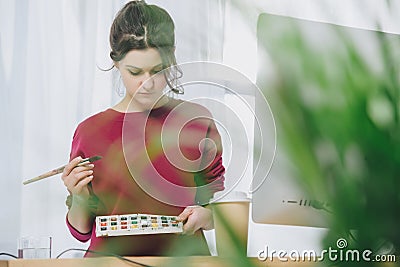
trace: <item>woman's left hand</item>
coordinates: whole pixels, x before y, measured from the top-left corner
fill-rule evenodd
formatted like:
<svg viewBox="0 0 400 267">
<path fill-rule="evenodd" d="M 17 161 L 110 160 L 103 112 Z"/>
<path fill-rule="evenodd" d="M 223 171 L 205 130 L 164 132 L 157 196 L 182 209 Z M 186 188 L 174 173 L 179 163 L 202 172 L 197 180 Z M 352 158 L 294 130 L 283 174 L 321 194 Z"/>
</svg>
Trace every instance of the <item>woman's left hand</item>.
<svg viewBox="0 0 400 267">
<path fill-rule="evenodd" d="M 211 209 L 198 206 L 190 206 L 186 207 L 182 213 L 178 215 L 178 220 L 184 222 L 183 229 L 183 234 L 191 235 L 195 233 L 197 230 L 201 229 L 206 230 L 210 230 L 214 228 L 213 218 Z"/>
</svg>

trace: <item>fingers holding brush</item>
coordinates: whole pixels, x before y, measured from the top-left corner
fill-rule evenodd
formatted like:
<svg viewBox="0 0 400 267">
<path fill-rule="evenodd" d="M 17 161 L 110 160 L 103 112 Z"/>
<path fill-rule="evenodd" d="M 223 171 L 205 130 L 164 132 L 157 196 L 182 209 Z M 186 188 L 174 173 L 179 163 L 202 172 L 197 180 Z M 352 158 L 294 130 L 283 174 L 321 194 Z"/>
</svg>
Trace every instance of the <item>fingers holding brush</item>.
<svg viewBox="0 0 400 267">
<path fill-rule="evenodd" d="M 93 170 L 94 164 L 87 162 L 86 164 L 82 164 L 82 157 L 78 157 L 71 160 L 65 167 L 63 173 L 61 177 L 65 185 L 70 192 L 74 195 L 89 196 L 89 191 L 87 187 L 88 183 L 92 181 L 93 177 Z"/>
</svg>

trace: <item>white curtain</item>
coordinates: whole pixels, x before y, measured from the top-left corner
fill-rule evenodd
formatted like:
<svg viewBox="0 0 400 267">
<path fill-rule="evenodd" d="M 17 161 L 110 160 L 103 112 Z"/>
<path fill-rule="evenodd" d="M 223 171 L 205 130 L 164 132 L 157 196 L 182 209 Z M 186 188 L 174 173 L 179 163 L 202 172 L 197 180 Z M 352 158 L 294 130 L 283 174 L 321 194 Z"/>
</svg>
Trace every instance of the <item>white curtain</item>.
<svg viewBox="0 0 400 267">
<path fill-rule="evenodd" d="M 0 0 L 0 121 L 1 125 L 0 138 L 3 151 L 1 155 L 0 202 L 0 252 L 16 253 L 16 241 L 18 237 L 28 235 L 45 235 L 53 237 L 53 257 L 65 249 L 73 247 L 86 247 L 71 237 L 65 225 L 65 217 L 66 211 L 65 200 L 67 193 L 59 175 L 30 185 L 22 186 L 22 181 L 64 164 L 68 161 L 73 131 L 79 122 L 90 115 L 107 108 L 117 102 L 119 98 L 114 82 L 116 74 L 112 71 L 101 71 L 110 67 L 108 33 L 115 14 L 127 0 L 58 0 L 54 1 L 42 0 Z M 223 44 L 224 0 L 213 1 L 209 0 L 166 0 L 152 1 L 146 2 L 158 4 L 170 12 L 176 23 L 177 54 L 178 62 L 205 60 L 221 62 Z M 68 257 L 77 255 L 70 253 Z"/>
</svg>

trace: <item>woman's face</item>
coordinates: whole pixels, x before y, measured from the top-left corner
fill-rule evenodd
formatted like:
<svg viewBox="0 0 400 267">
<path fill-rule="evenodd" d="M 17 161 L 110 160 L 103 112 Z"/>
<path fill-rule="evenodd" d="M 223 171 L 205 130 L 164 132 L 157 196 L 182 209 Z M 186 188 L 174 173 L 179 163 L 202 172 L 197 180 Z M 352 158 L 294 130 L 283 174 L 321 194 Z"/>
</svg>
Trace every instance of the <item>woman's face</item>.
<svg viewBox="0 0 400 267">
<path fill-rule="evenodd" d="M 161 57 L 157 49 L 151 48 L 143 50 L 132 50 L 126 54 L 124 58 L 118 62 L 116 62 L 116 66 L 120 71 L 123 83 L 126 89 L 126 94 L 125 98 L 130 101 L 129 109 L 142 110 L 151 109 L 157 102 L 163 94 L 163 90 L 167 85 L 166 80 L 162 71 L 164 68 Z"/>
</svg>

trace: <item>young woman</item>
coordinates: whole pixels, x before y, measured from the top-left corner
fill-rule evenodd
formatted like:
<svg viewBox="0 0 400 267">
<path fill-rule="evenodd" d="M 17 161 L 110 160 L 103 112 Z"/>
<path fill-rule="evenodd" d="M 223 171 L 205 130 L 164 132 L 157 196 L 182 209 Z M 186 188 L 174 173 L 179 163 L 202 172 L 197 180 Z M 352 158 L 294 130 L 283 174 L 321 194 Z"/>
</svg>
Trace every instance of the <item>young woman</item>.
<svg viewBox="0 0 400 267">
<path fill-rule="evenodd" d="M 110 33 L 111 57 L 126 89 L 125 96 L 117 105 L 90 117 L 79 124 L 74 134 L 70 156 L 71 160 L 63 172 L 62 179 L 70 194 L 67 199 L 68 211 L 66 218 L 67 225 L 72 235 L 81 242 L 91 240 L 89 250 L 129 256 L 140 255 L 208 255 L 209 251 L 201 230 L 213 229 L 212 211 L 207 207 L 207 203 L 216 191 L 223 190 L 224 171 L 220 136 L 208 110 L 199 105 L 174 99 L 165 93 L 166 89 L 179 94 L 182 90 L 176 86 L 181 71 L 176 65 L 174 27 L 174 22 L 165 10 L 155 5 L 149 5 L 142 1 L 133 1 L 126 4 L 118 13 L 112 25 Z M 184 234 L 167 234 L 133 235 L 113 237 L 95 237 L 95 217 L 102 215 L 118 215 L 135 213 L 165 215 L 177 215 L 179 220 L 184 222 Z M 93 164 L 77 166 L 82 159 L 100 154 L 103 158 Z M 93 252 L 85 256 L 97 256 Z"/>
</svg>

